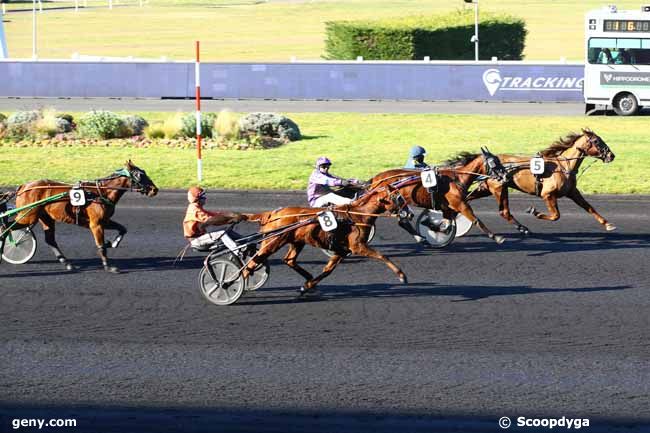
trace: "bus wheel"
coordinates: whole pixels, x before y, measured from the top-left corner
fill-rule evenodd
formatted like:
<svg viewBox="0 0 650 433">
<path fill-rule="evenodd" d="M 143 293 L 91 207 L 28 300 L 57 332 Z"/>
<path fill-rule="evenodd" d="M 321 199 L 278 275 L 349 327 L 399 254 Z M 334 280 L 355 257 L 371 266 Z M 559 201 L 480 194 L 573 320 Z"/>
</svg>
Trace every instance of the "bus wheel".
<svg viewBox="0 0 650 433">
<path fill-rule="evenodd" d="M 621 116 L 630 116 L 636 114 L 639 108 L 637 99 L 630 93 L 621 93 L 614 99 L 613 104 L 613 108 L 616 113 Z"/>
</svg>

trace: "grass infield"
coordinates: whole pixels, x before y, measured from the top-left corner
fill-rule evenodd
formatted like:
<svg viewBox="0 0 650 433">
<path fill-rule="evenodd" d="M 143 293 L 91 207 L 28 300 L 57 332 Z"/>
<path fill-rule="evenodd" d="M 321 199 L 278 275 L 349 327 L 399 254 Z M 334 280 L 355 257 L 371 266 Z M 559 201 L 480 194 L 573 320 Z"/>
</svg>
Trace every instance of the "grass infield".
<svg viewBox="0 0 650 433">
<path fill-rule="evenodd" d="M 606 165 L 597 160 L 579 180 L 580 189 L 587 193 L 650 193 L 650 177 L 646 175 L 650 162 L 650 137 L 647 133 L 647 118 L 593 117 L 536 117 L 514 116 L 358 114 L 343 113 L 288 113 L 288 117 L 298 122 L 305 139 L 273 149 L 261 150 L 204 150 L 204 186 L 215 188 L 240 189 L 304 189 L 316 157 L 327 154 L 333 161 L 332 172 L 341 176 L 365 179 L 383 170 L 400 166 L 405 162 L 409 148 L 415 144 L 423 145 L 428 151 L 427 162 L 439 162 L 459 151 L 479 152 L 480 146 L 487 146 L 494 153 L 513 153 L 531 155 L 548 146 L 561 135 L 587 127 L 592 129 L 604 139 L 616 155 L 615 162 Z M 184 188 L 196 183 L 196 151 L 165 148 L 161 146 L 146 148 L 116 147 L 18 148 L 0 146 L 0 185 L 17 185 L 33 179 L 48 178 L 73 182 L 79 179 L 91 179 L 106 175 L 130 158 L 147 171 L 160 188 Z M 141 113 L 151 121 L 169 114 Z"/>
<path fill-rule="evenodd" d="M 38 53 L 40 58 L 68 58 L 76 52 L 84 55 L 157 58 L 164 56 L 174 60 L 193 59 L 194 40 L 202 40 L 202 61 L 288 61 L 292 55 L 299 59 L 318 60 L 324 54 L 325 22 L 333 20 L 384 18 L 417 14 L 432 14 L 452 11 L 466 6 L 462 0 L 445 1 L 417 0 L 156 0 L 144 0 L 144 7 L 140 8 L 138 0 L 114 0 L 114 10 L 108 10 L 108 1 L 89 0 L 87 8 L 74 12 L 74 2 L 67 1 L 43 1 L 45 12 L 38 15 Z M 524 53 L 527 60 L 558 60 L 562 57 L 581 61 L 584 57 L 584 12 L 607 5 L 603 0 L 491 0 L 480 3 L 480 10 L 512 14 L 525 19 L 529 32 Z M 10 56 L 17 58 L 30 58 L 32 53 L 32 29 L 31 2 L 10 0 L 5 28 Z M 637 10 L 643 2 L 636 0 L 616 0 L 619 9 Z"/>
</svg>

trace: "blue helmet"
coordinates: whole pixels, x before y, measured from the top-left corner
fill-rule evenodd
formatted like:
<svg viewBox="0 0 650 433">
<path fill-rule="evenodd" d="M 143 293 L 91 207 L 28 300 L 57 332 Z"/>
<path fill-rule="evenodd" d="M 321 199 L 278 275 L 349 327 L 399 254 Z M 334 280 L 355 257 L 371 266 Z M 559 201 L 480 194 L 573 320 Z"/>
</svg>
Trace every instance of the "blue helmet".
<svg viewBox="0 0 650 433">
<path fill-rule="evenodd" d="M 411 148 L 409 153 L 411 158 L 414 158 L 427 155 L 426 154 L 426 150 L 422 147 L 418 145 L 416 145 Z"/>
</svg>

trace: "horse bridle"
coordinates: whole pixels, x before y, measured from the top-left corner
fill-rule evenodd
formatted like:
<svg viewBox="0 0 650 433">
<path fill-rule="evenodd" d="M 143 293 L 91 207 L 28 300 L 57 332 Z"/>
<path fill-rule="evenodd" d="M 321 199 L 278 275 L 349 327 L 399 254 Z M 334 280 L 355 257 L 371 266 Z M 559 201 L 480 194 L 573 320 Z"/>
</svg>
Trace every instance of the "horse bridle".
<svg viewBox="0 0 650 433">
<path fill-rule="evenodd" d="M 113 176 L 101 180 L 109 180 L 114 178 L 123 176 L 129 178 L 131 181 L 131 191 L 134 191 L 144 193 L 146 192 L 146 189 L 141 180 L 140 170 L 133 174 L 128 168 L 123 168 L 116 171 Z"/>
</svg>

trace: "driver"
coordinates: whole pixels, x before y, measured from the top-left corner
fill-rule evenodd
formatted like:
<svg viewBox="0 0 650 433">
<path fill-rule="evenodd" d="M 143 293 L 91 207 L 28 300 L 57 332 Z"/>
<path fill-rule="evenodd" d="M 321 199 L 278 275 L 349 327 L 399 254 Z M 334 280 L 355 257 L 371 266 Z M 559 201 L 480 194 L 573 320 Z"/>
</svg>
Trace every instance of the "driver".
<svg viewBox="0 0 650 433">
<path fill-rule="evenodd" d="M 424 169 L 429 168 L 429 165 L 424 162 L 424 159 L 427 153 L 425 149 L 422 146 L 416 145 L 410 149 L 409 154 L 409 158 L 406 163 L 404 167 L 406 169 Z"/>
<path fill-rule="evenodd" d="M 221 225 L 241 221 L 245 218 L 242 214 L 230 212 L 221 212 L 209 211 L 203 208 L 207 200 L 205 190 L 197 186 L 193 186 L 188 190 L 187 195 L 188 205 L 183 223 L 183 228 L 184 236 L 194 248 L 200 248 L 213 243 L 218 239 L 217 233 L 207 233 L 205 229 L 205 225 Z"/>
<path fill-rule="evenodd" d="M 351 203 L 353 199 L 344 197 L 332 192 L 331 187 L 336 186 L 341 186 L 345 187 L 353 185 L 360 185 L 359 181 L 355 179 L 344 179 L 329 173 L 329 169 L 332 164 L 330 160 L 326 157 L 320 157 L 316 162 L 314 170 L 310 176 L 307 192 L 310 207 L 324 207 L 330 204 L 337 205 L 342 205 Z"/>
</svg>

